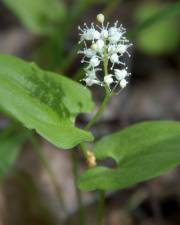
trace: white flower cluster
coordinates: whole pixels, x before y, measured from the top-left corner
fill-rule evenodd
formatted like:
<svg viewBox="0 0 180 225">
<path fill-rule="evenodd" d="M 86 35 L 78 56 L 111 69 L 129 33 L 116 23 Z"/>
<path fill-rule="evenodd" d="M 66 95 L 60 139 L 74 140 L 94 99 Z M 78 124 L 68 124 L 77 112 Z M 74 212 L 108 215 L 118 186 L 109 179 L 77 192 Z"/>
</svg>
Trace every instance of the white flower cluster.
<svg viewBox="0 0 180 225">
<path fill-rule="evenodd" d="M 126 78 L 131 74 L 127 72 L 127 68 L 125 64 L 122 60 L 125 53 L 130 57 L 128 49 L 131 45 L 127 39 L 124 35 L 127 31 L 121 26 L 123 25 L 118 26 L 118 22 L 117 20 L 111 28 L 108 23 L 104 26 L 104 21 L 105 19 L 103 14 L 97 14 L 97 20 L 102 26 L 97 25 L 96 28 L 93 22 L 89 28 L 85 22 L 84 24 L 84 28 L 78 27 L 80 31 L 80 43 L 83 42 L 85 46 L 83 50 L 77 52 L 80 54 L 83 54 L 84 56 L 81 62 L 87 64 L 85 71 L 86 76 L 83 80 L 87 86 L 91 86 L 95 84 L 102 86 L 108 86 L 109 89 L 114 91 L 118 87 L 122 88 L 126 87 L 127 83 L 128 83 Z M 99 75 L 99 71 L 102 71 L 101 67 L 104 67 L 104 75 L 103 77 Z M 108 68 L 109 64 L 110 66 L 111 73 L 108 72 Z M 121 68 L 113 68 L 118 65 Z"/>
</svg>

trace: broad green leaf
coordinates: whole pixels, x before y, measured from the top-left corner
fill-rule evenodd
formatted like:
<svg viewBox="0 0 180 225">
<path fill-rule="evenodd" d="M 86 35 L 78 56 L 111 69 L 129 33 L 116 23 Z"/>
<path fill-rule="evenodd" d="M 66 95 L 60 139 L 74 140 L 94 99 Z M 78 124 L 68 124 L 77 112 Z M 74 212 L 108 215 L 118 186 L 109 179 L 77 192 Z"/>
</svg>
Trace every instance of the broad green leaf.
<svg viewBox="0 0 180 225">
<path fill-rule="evenodd" d="M 42 70 L 33 63 L 28 63 L 15 57 L 6 55 L 0 55 L 0 107 L 10 113 L 25 126 L 30 129 L 35 129 L 39 134 L 58 147 L 68 149 L 66 148 L 71 148 L 83 141 L 92 141 L 93 139 L 91 134 L 74 126 L 75 118 L 79 113 L 91 111 L 93 106 L 90 93 L 85 87 L 63 76 L 50 72 Z"/>
<path fill-rule="evenodd" d="M 7 175 L 8 172 L 11 167 L 16 160 L 23 144 L 25 142 L 26 138 L 27 135 L 24 133 L 17 133 L 13 132 L 9 133 L 3 132 L 1 130 L 0 137 L 0 178 L 1 178 Z"/>
<path fill-rule="evenodd" d="M 65 7 L 62 1 L 54 0 L 3 0 L 5 4 L 9 7 L 22 22 L 27 28 L 34 32 L 41 33 L 43 33 L 42 34 L 51 32 L 55 27 L 53 26 L 56 25 L 65 17 Z"/>
<path fill-rule="evenodd" d="M 135 13 L 135 19 L 139 25 L 135 29 L 130 35 L 137 34 L 136 39 L 137 37 L 137 45 L 140 49 L 146 53 L 151 54 L 157 54 L 170 53 L 174 51 L 179 46 L 180 40 L 180 36 L 179 25 L 176 18 L 179 14 L 180 17 L 180 3 L 165 5 L 167 4 L 160 4 L 153 2 L 148 3 L 141 4 L 137 9 Z M 169 41 L 169 34 L 171 34 L 171 41 Z"/>
<path fill-rule="evenodd" d="M 141 182 L 160 175 L 177 166 L 180 162 L 180 122 L 160 121 L 162 122 L 146 122 L 137 124 L 125 129 L 125 130 L 106 136 L 96 143 L 94 147 L 94 152 L 98 160 L 101 160 L 110 157 L 115 160 L 117 167 L 115 168 L 109 168 L 100 166 L 90 169 L 81 176 L 79 180 L 79 187 L 84 190 L 91 190 L 100 189 L 109 190 L 125 188 L 137 183 Z"/>
</svg>

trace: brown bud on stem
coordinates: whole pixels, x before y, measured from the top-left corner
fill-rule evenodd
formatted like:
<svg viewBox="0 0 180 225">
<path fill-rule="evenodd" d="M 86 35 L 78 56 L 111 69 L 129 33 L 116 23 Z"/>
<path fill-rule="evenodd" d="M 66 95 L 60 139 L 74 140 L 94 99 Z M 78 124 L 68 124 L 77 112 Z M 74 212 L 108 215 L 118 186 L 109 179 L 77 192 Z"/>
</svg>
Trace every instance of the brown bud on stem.
<svg viewBox="0 0 180 225">
<path fill-rule="evenodd" d="M 95 167 L 97 165 L 96 160 L 96 158 L 93 152 L 88 150 L 86 154 L 86 157 L 88 165 L 90 168 Z"/>
</svg>

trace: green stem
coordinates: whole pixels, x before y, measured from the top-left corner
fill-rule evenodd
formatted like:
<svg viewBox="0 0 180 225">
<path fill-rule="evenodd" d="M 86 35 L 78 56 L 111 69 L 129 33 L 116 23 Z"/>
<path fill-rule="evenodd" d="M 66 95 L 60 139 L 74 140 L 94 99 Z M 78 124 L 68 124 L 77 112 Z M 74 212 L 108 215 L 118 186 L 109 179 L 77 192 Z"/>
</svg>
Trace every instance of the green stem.
<svg viewBox="0 0 180 225">
<path fill-rule="evenodd" d="M 86 145 L 83 143 L 81 143 L 79 144 L 81 152 L 84 158 L 87 159 L 88 157 Z"/>
<path fill-rule="evenodd" d="M 86 223 L 86 219 L 85 210 L 83 206 L 81 191 L 79 190 L 77 185 L 78 173 L 78 168 L 77 159 L 74 151 L 71 152 L 72 164 L 72 168 L 74 179 L 75 187 L 76 191 L 76 195 L 78 204 L 79 212 L 80 221 L 80 225 L 85 225 Z"/>
<path fill-rule="evenodd" d="M 106 88 L 106 94 L 104 99 L 101 105 L 96 113 L 86 126 L 85 125 L 84 130 L 89 130 L 91 127 L 97 120 L 101 115 L 105 108 L 111 96 L 111 94 L 106 86 L 105 90 Z"/>
<path fill-rule="evenodd" d="M 101 225 L 103 222 L 104 212 L 105 198 L 105 191 L 99 191 L 99 200 L 97 210 L 97 225 Z"/>
</svg>

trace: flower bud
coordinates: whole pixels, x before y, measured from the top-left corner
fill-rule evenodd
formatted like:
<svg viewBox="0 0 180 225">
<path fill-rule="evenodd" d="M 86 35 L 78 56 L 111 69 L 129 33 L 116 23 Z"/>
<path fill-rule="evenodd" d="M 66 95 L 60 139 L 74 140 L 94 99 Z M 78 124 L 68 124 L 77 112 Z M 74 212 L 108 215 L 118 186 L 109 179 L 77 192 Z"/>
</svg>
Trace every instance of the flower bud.
<svg viewBox="0 0 180 225">
<path fill-rule="evenodd" d="M 96 43 L 94 43 L 91 45 L 91 49 L 96 51 L 97 47 Z"/>
<path fill-rule="evenodd" d="M 96 161 L 96 157 L 95 157 L 94 153 L 88 150 L 87 153 L 87 157 L 86 155 L 87 158 L 88 166 L 91 168 L 96 166 L 97 165 Z"/>
<path fill-rule="evenodd" d="M 107 39 L 108 37 L 108 30 L 104 29 L 101 31 L 101 36 L 103 39 Z"/>
<path fill-rule="evenodd" d="M 98 14 L 97 17 L 97 21 L 101 23 L 103 23 L 105 19 L 104 15 L 102 14 Z"/>
</svg>

